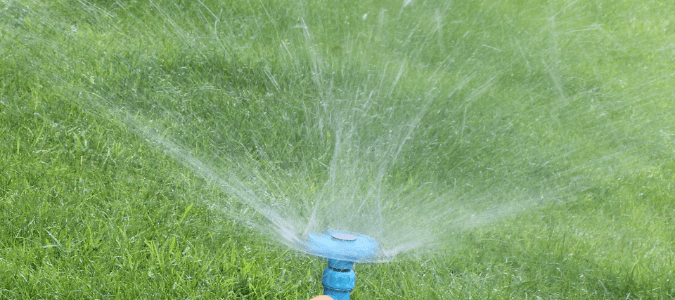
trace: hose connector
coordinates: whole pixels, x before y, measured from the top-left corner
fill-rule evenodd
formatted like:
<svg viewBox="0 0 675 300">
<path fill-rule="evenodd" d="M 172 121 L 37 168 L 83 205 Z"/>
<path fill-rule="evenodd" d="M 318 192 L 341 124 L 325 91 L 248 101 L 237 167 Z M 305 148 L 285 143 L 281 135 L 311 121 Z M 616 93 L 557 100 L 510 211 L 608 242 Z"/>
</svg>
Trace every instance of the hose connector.
<svg viewBox="0 0 675 300">
<path fill-rule="evenodd" d="M 324 295 L 330 296 L 335 300 L 349 300 L 351 291 L 355 288 L 356 276 L 354 271 L 352 268 L 354 264 L 353 262 L 342 261 L 330 259 L 328 261 L 328 265 L 323 272 L 322 284 L 324 287 Z"/>
<path fill-rule="evenodd" d="M 373 259 L 377 253 L 378 243 L 373 239 L 367 236 L 343 231 L 328 230 L 322 234 L 310 234 L 308 245 L 308 253 L 328 259 L 328 265 L 323 273 L 322 283 L 324 287 L 324 294 L 331 297 L 335 300 L 349 300 L 350 294 L 355 286 L 355 281 L 356 277 L 353 269 L 355 262 L 367 262 Z"/>
</svg>

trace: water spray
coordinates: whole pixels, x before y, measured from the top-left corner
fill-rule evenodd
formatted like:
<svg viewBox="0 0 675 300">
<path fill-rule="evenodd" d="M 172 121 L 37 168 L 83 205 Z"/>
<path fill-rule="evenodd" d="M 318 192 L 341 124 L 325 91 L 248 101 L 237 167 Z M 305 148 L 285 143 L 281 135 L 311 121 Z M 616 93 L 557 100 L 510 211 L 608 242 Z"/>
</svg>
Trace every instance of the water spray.
<svg viewBox="0 0 675 300">
<path fill-rule="evenodd" d="M 311 233 L 308 238 L 307 249 L 308 253 L 328 259 L 328 264 L 323 273 L 322 283 L 324 287 L 324 294 L 331 297 L 335 300 L 349 300 L 350 294 L 355 286 L 356 276 L 353 267 L 356 262 L 368 262 L 375 258 L 379 244 L 373 239 L 365 235 L 344 231 L 328 230 L 321 234 Z"/>
</svg>

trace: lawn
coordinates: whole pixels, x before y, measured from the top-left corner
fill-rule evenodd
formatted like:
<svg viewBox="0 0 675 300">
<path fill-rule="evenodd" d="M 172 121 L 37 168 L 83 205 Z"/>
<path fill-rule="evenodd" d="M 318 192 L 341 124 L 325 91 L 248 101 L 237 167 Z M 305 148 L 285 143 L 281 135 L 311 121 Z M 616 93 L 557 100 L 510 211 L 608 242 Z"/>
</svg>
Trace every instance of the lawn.
<svg viewBox="0 0 675 300">
<path fill-rule="evenodd" d="M 0 0 L 0 299 L 308 299 L 322 293 L 321 276 L 326 260 L 305 254 L 300 242 L 310 230 L 346 229 L 374 236 L 382 246 L 376 263 L 356 264 L 357 282 L 351 299 L 675 299 L 675 38 L 675 1 L 419 1 L 274 1 L 232 0 L 76 1 Z"/>
</svg>

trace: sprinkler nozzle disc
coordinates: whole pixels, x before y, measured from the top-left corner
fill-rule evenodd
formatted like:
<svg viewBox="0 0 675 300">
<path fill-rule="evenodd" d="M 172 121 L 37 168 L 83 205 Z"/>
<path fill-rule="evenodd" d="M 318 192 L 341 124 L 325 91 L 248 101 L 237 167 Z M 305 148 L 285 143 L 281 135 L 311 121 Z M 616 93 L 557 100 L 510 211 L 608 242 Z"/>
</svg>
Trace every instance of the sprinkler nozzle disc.
<svg viewBox="0 0 675 300">
<path fill-rule="evenodd" d="M 334 239 L 342 241 L 347 241 L 352 242 L 350 241 L 354 241 L 358 238 L 354 235 L 345 233 L 335 233 L 330 236 Z"/>
<path fill-rule="evenodd" d="M 322 233 L 310 233 L 305 245 L 308 254 L 335 260 L 353 262 L 373 262 L 378 254 L 378 242 L 372 238 L 362 234 L 339 230 L 327 230 Z"/>
</svg>

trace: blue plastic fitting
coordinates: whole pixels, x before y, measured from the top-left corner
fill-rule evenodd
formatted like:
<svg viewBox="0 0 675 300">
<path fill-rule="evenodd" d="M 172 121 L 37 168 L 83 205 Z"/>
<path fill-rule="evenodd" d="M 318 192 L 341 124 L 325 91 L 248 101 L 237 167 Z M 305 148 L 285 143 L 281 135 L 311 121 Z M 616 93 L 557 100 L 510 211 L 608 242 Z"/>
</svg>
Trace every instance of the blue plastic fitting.
<svg viewBox="0 0 675 300">
<path fill-rule="evenodd" d="M 351 291 L 354 289 L 356 276 L 353 268 L 355 262 L 369 262 L 373 260 L 377 253 L 378 243 L 373 239 L 367 236 L 344 231 L 327 230 L 324 234 L 310 234 L 307 246 L 308 253 L 328 259 L 328 265 L 323 273 L 322 283 L 324 287 L 324 294 L 336 300 L 349 300 Z"/>
<path fill-rule="evenodd" d="M 335 300 L 349 300 L 351 291 L 355 288 L 356 275 L 352 268 L 354 264 L 353 262 L 328 259 L 328 266 L 324 269 L 322 281 L 324 288 L 324 295 L 329 296 Z"/>
</svg>

